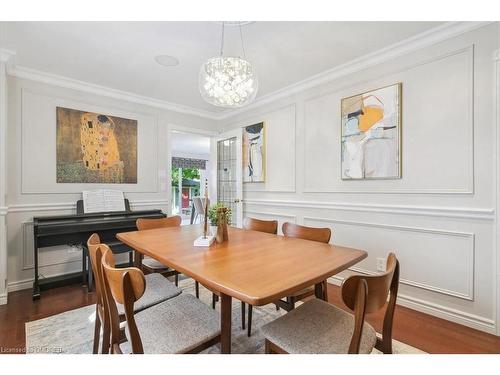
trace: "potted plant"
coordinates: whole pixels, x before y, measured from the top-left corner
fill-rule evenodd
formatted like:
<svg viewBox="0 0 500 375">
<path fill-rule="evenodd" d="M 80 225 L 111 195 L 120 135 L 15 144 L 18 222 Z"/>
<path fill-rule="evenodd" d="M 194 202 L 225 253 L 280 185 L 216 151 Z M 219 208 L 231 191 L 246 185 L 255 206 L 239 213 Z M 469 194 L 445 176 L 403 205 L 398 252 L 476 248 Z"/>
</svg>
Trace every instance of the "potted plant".
<svg viewBox="0 0 500 375">
<path fill-rule="evenodd" d="M 211 206 L 208 211 L 208 218 L 210 222 L 210 226 L 212 235 L 216 236 L 217 232 L 218 220 L 218 216 L 217 212 L 219 208 L 225 208 L 227 209 L 226 218 L 226 224 L 231 224 L 231 216 L 232 214 L 230 208 L 225 205 L 225 204 L 221 202 L 217 202 L 216 204 Z"/>
</svg>

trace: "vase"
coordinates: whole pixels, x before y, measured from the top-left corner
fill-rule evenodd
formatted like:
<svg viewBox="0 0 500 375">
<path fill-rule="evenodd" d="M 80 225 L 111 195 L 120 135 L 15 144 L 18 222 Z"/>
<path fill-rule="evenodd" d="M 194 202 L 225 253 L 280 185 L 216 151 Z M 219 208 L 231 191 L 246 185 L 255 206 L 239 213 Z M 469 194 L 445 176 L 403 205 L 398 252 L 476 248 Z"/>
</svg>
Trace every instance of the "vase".
<svg viewBox="0 0 500 375">
<path fill-rule="evenodd" d="M 218 222 L 217 232 L 216 239 L 217 243 L 221 243 L 228 240 L 227 219 L 227 208 L 223 207 L 225 208 L 220 208 L 217 210 Z"/>
</svg>

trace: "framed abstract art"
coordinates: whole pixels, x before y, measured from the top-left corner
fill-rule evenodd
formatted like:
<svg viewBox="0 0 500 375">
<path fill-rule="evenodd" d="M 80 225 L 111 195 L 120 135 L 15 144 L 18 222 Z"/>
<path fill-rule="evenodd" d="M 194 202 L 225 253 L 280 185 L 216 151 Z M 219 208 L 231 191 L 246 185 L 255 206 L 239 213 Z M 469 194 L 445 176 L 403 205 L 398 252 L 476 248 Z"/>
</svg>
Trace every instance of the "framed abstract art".
<svg viewBox="0 0 500 375">
<path fill-rule="evenodd" d="M 402 105 L 401 100 L 402 84 L 398 83 L 342 99 L 341 104 L 341 179 L 346 180 L 383 179 L 396 179 L 401 178 L 401 112 Z"/>
<path fill-rule="evenodd" d="M 243 128 L 242 144 L 243 182 L 265 182 L 266 165 L 265 134 L 265 125 L 263 121 Z"/>
</svg>

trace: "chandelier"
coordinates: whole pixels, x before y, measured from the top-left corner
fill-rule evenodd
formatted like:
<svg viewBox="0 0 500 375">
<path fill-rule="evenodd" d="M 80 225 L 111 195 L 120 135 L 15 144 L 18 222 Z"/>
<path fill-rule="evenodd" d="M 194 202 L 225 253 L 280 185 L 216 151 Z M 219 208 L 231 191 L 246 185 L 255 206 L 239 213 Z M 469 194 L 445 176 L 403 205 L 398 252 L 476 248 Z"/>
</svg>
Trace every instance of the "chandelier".
<svg viewBox="0 0 500 375">
<path fill-rule="evenodd" d="M 246 59 L 241 27 L 241 21 L 238 24 L 240 34 L 243 58 L 237 57 L 223 57 L 224 42 L 225 22 L 222 23 L 221 47 L 219 56 L 211 58 L 201 67 L 199 78 L 199 90 L 201 95 L 205 101 L 216 106 L 233 108 L 237 107 L 241 107 L 253 101 L 257 93 L 258 87 L 258 81 L 252 64 Z"/>
</svg>

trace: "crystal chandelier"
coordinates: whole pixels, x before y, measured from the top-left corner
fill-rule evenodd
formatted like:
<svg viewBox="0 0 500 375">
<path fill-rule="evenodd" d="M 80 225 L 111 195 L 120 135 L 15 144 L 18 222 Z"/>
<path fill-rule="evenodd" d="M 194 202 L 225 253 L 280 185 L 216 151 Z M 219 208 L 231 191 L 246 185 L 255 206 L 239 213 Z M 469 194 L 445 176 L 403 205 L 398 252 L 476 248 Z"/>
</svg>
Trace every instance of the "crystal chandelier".
<svg viewBox="0 0 500 375">
<path fill-rule="evenodd" d="M 222 30 L 220 55 L 209 59 L 200 69 L 199 82 L 199 90 L 201 95 L 205 101 L 216 106 L 233 108 L 236 107 L 241 107 L 253 101 L 257 93 L 258 87 L 258 81 L 252 64 L 246 59 L 241 28 L 241 23 L 238 23 L 243 54 L 243 58 L 237 57 L 223 57 L 224 39 L 224 29 L 225 23 L 222 21 Z"/>
</svg>

